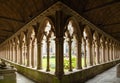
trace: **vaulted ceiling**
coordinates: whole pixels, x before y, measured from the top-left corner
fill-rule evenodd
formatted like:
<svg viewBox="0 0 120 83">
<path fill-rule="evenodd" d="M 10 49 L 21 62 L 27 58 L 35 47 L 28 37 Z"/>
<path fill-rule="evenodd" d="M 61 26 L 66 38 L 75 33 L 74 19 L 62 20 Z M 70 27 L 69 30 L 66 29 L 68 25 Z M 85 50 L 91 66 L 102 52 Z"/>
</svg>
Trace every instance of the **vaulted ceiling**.
<svg viewBox="0 0 120 83">
<path fill-rule="evenodd" d="M 94 24 L 99 28 L 101 29 L 112 36 L 118 40 L 120 40 L 120 0 L 0 0 L 0 43 L 1 43 L 5 40 L 11 36 L 20 29 L 24 25 L 28 22 L 33 18 L 52 5 L 58 1 L 62 1 L 63 3 L 67 5 L 71 8 L 73 9 L 80 14 L 85 18 Z"/>
</svg>

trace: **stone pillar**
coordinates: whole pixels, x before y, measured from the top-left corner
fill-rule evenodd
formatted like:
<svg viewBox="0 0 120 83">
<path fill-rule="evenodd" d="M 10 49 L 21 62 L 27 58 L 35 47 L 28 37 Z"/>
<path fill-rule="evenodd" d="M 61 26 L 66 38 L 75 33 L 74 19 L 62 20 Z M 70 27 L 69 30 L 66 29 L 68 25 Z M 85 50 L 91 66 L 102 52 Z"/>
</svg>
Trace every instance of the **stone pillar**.
<svg viewBox="0 0 120 83">
<path fill-rule="evenodd" d="M 20 46 L 20 65 L 22 65 L 22 43 Z"/>
<path fill-rule="evenodd" d="M 110 62 L 112 58 L 111 55 L 112 57 L 111 53 L 112 49 L 111 47 L 111 43 L 109 43 L 109 60 Z"/>
<path fill-rule="evenodd" d="M 50 60 L 49 62 L 50 57 L 49 53 L 50 43 L 49 39 L 47 37 L 47 42 L 46 40 L 47 46 L 47 51 L 46 49 L 47 53 L 47 66 L 46 71 L 50 71 Z"/>
<path fill-rule="evenodd" d="M 27 66 L 30 67 L 31 67 L 31 63 L 30 58 L 31 60 L 31 52 L 32 54 L 31 50 L 31 46 L 32 48 L 31 44 L 28 44 L 27 47 Z"/>
<path fill-rule="evenodd" d="M 20 64 L 20 46 L 18 42 L 17 49 L 17 63 Z"/>
<path fill-rule="evenodd" d="M 71 48 L 72 42 L 70 37 L 68 42 L 69 50 L 69 71 L 72 71 L 72 59 L 71 52 Z"/>
<path fill-rule="evenodd" d="M 103 41 L 102 43 L 102 63 L 106 62 L 105 61 L 105 45 Z"/>
<path fill-rule="evenodd" d="M 113 60 L 113 44 L 111 44 L 111 60 Z"/>
<path fill-rule="evenodd" d="M 97 42 L 96 45 L 96 64 L 100 64 L 100 60 L 99 53 L 99 46 Z"/>
<path fill-rule="evenodd" d="M 87 64 L 88 66 L 92 66 L 93 64 L 92 54 L 91 54 L 92 52 L 91 48 L 91 44 L 90 40 L 87 40 L 86 47 L 87 45 Z"/>
<path fill-rule="evenodd" d="M 13 45 L 11 45 L 11 61 L 13 61 Z"/>
<path fill-rule="evenodd" d="M 78 39 L 77 44 L 77 69 L 82 69 L 82 60 L 81 47 L 81 40 L 79 41 Z"/>
<path fill-rule="evenodd" d="M 31 57 L 31 61 L 32 65 L 31 63 L 33 69 L 35 66 L 34 62 L 35 64 L 35 54 L 34 56 L 35 52 L 35 46 L 33 42 L 32 47 L 32 51 L 31 55 L 32 53 Z"/>
<path fill-rule="evenodd" d="M 109 61 L 108 60 L 108 50 L 107 41 L 105 44 L 105 62 Z"/>
<path fill-rule="evenodd" d="M 15 49 L 15 61 L 17 64 L 17 60 L 18 52 L 18 44 L 16 42 Z"/>
<path fill-rule="evenodd" d="M 38 51 L 37 56 L 37 69 L 42 69 L 42 43 L 37 42 L 37 53 Z"/>
<path fill-rule="evenodd" d="M 93 42 L 92 46 L 92 50 L 93 60 L 93 65 L 96 65 L 96 57 L 95 48 L 95 44 Z"/>
<path fill-rule="evenodd" d="M 86 40 L 84 40 L 84 67 L 87 67 L 87 63 L 86 54 Z"/>
<path fill-rule="evenodd" d="M 65 62 L 63 62 L 64 58 L 63 60 L 64 53 L 63 50 L 64 46 L 63 48 L 64 40 L 63 36 L 64 34 L 65 21 L 64 17 L 65 17 L 64 13 L 60 10 L 58 10 L 57 12 L 56 10 L 55 19 L 55 32 L 56 38 L 55 38 L 56 52 L 56 65 L 55 72 L 56 76 L 60 79 L 62 79 L 62 78 L 64 74 L 64 67 L 63 63 Z"/>
<path fill-rule="evenodd" d="M 108 49 L 108 54 L 107 52 L 108 59 L 108 63 L 110 60 L 110 52 L 109 41 L 107 45 Z"/>
<path fill-rule="evenodd" d="M 63 43 L 64 39 L 62 38 L 57 38 L 55 39 L 56 47 L 56 68 L 55 73 L 60 79 L 62 77 L 64 73 L 63 60 Z"/>
<path fill-rule="evenodd" d="M 113 54 L 113 60 L 115 60 L 115 47 L 114 42 L 112 46 L 113 46 L 113 51 L 112 56 Z"/>
</svg>

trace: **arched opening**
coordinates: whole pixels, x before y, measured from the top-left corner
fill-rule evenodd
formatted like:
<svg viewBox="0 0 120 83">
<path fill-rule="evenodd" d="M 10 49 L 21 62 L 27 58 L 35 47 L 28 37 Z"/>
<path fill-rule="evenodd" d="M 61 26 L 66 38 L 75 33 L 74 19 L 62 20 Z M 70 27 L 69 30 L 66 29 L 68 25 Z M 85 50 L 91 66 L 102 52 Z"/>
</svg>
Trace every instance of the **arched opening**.
<svg viewBox="0 0 120 83">
<path fill-rule="evenodd" d="M 27 52 L 26 41 L 26 37 L 23 31 L 21 34 L 20 41 L 20 45 L 21 43 L 20 48 L 21 53 L 20 51 L 21 55 L 21 60 L 20 58 L 21 62 L 20 60 L 21 64 L 26 66 L 27 64 Z"/>
<path fill-rule="evenodd" d="M 99 36 L 97 32 L 94 32 L 93 36 L 94 46 L 94 50 L 93 48 L 94 53 L 93 54 L 93 58 L 94 64 L 99 64 L 100 62 L 101 57 L 100 56 L 100 46 L 99 41 L 100 43 L 99 38 Z"/>
<path fill-rule="evenodd" d="M 27 43 L 27 49 L 28 53 L 27 58 L 28 58 L 27 63 L 27 65 L 33 68 L 36 68 L 37 60 L 36 56 L 37 58 L 37 40 L 35 36 L 35 32 L 33 27 L 31 27 L 28 29 L 27 40 L 28 38 Z"/>
<path fill-rule="evenodd" d="M 19 58 L 20 60 L 20 53 L 19 55 L 20 49 L 20 42 L 18 37 L 15 37 L 15 57 L 16 55 L 15 59 L 16 61 L 14 62 L 20 63 Z"/>
<path fill-rule="evenodd" d="M 49 70 L 54 71 L 55 71 L 55 57 L 56 59 L 55 52 L 55 40 L 54 42 L 55 36 L 53 31 L 53 27 L 54 28 L 52 24 L 49 20 L 45 20 L 45 24 L 44 28 L 43 26 L 44 30 L 42 34 L 42 39 L 41 43 L 42 47 L 41 46 L 42 50 L 42 68 L 45 69 L 47 70 L 45 71 L 51 71 Z"/>
<path fill-rule="evenodd" d="M 92 66 L 93 64 L 93 60 L 92 51 L 91 46 L 92 48 L 92 35 L 89 27 L 87 26 L 85 26 L 83 33 L 84 41 L 85 45 L 84 43 L 84 48 L 86 55 L 85 62 L 87 66 Z"/>
<path fill-rule="evenodd" d="M 78 51 L 77 51 L 79 47 L 80 51 L 82 50 L 80 49 L 81 47 L 81 42 L 78 41 L 81 41 L 80 35 L 79 38 L 77 33 L 81 33 L 76 31 L 78 27 L 73 26 L 75 25 L 73 20 L 69 20 L 67 25 L 66 28 L 65 34 L 64 37 L 64 70 L 66 71 L 67 70 L 71 71 L 76 68 L 78 68 L 76 67 L 80 65 L 77 63 L 77 58 L 80 58 L 76 55 L 78 55 Z M 80 48 L 78 45 L 80 43 Z M 82 58 L 78 59 L 81 60 L 81 59 Z M 81 63 L 80 64 L 81 66 Z"/>
</svg>

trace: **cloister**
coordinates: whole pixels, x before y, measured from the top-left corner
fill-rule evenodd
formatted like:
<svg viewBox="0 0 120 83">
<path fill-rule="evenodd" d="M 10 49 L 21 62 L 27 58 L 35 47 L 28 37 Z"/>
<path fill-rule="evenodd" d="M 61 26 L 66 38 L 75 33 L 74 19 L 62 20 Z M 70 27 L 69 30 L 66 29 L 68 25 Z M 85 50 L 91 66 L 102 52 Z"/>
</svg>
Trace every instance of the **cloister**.
<svg viewBox="0 0 120 83">
<path fill-rule="evenodd" d="M 58 2 L 53 5 L 31 20 L 31 21 L 27 23 L 19 30 L 13 35 L 2 43 L 0 46 L 0 59 L 4 60 L 8 64 L 14 65 L 14 66 L 17 70 L 17 71 L 34 80 L 37 82 L 44 83 L 81 83 L 108 69 L 113 66 L 114 66 L 120 62 L 120 42 L 111 36 L 101 30 L 96 26 L 66 5 L 63 3 L 58 1 Z M 68 67 L 66 70 L 65 65 L 65 60 L 66 56 L 68 60 Z M 75 62 L 76 64 L 74 68 L 73 61 L 72 57 L 75 57 Z M 51 58 L 52 57 L 54 58 L 53 62 Z M 45 56 L 46 60 L 43 60 Z"/>
</svg>

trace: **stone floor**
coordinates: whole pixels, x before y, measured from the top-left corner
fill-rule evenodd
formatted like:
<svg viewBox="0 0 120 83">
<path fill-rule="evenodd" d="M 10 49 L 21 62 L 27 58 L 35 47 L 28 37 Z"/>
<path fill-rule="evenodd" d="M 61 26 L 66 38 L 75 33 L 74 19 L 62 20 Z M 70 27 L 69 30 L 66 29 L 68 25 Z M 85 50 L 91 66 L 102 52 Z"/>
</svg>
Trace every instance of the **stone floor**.
<svg viewBox="0 0 120 83">
<path fill-rule="evenodd" d="M 96 76 L 92 79 L 91 79 L 84 83 L 120 83 L 120 78 L 117 78 L 116 75 L 116 66 L 112 68 Z"/>
<path fill-rule="evenodd" d="M 35 82 L 22 75 L 18 73 L 16 73 L 17 81 L 17 83 L 35 83 Z"/>
</svg>

